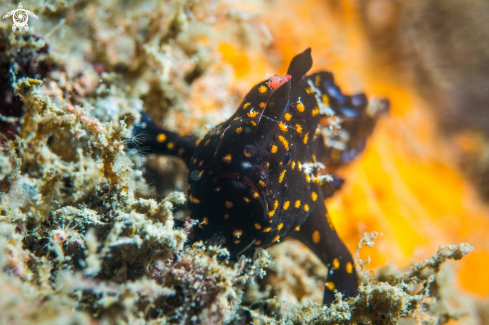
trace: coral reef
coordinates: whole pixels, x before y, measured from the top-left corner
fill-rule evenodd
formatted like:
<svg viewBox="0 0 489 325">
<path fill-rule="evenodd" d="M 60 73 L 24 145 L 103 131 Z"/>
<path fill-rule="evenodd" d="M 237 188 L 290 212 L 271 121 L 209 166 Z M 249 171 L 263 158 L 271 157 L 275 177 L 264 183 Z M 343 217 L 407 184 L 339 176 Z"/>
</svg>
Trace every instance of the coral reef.
<svg viewBox="0 0 489 325">
<path fill-rule="evenodd" d="M 435 276 L 440 270 L 441 265 L 449 259 L 458 260 L 474 249 L 469 244 L 460 244 L 462 245 L 441 247 L 435 255 L 411 267 L 408 271 L 391 274 L 386 274 L 382 272 L 375 277 L 371 275 L 364 269 L 366 281 L 359 288 L 360 294 L 355 298 L 343 301 L 340 293 L 336 295 L 337 301 L 328 310 L 320 305 L 310 305 L 293 309 L 285 318 L 284 322 L 294 324 L 312 323 L 317 324 L 397 324 L 401 318 L 415 320 L 424 324 L 437 324 L 444 323 L 451 319 L 457 319 L 462 316 L 463 312 L 455 310 L 447 305 L 447 298 L 438 293 L 440 283 L 435 281 Z M 370 246 L 376 234 L 366 234 L 359 247 L 364 243 Z M 364 264 L 360 262 L 363 269 Z"/>
<path fill-rule="evenodd" d="M 323 282 L 327 271 L 295 242 L 283 243 L 295 249 L 272 249 L 274 265 L 267 251 L 258 251 L 254 258 L 231 262 L 225 249 L 200 243 L 191 246 L 186 243 L 187 233 L 194 224 L 183 216 L 184 194 L 170 191 L 172 179 L 159 192 L 145 182 L 143 166 L 147 158 L 124 145 L 131 140 L 131 127 L 143 108 L 156 119 L 176 129 L 184 129 L 184 121 L 194 120 L 195 133 L 202 134 L 206 124 L 222 113 L 189 112 L 189 101 L 222 107 L 224 112 L 232 112 L 239 97 L 225 88 L 226 71 L 216 67 L 217 56 L 209 43 L 216 39 L 234 39 L 243 44 L 259 46 L 261 36 L 268 35 L 263 26 L 250 24 L 254 17 L 224 1 L 214 3 L 179 0 L 164 2 L 127 2 L 121 7 L 114 1 L 54 1 L 43 3 L 32 0 L 23 4 L 42 19 L 32 22 L 32 33 L 11 32 L 9 23 L 3 20 L 0 25 L 0 281 L 4 295 L 0 295 L 0 324 L 149 324 L 275 323 L 294 324 L 308 322 L 323 324 L 371 322 L 377 324 L 392 324 L 401 318 L 441 324 L 461 315 L 446 306 L 453 297 L 447 282 L 435 275 L 446 259 L 459 259 L 470 251 L 468 244 L 442 248 L 434 257 L 405 272 L 382 273 L 366 276 L 359 297 L 347 300 L 339 299 L 329 308 L 308 301 L 320 299 L 323 289 L 316 284 Z M 1 4 L 0 11 L 6 13 L 12 4 Z M 174 166 L 161 167 L 170 175 Z M 212 99 L 202 99 L 205 93 L 213 93 Z"/>
<path fill-rule="evenodd" d="M 81 1 L 41 8 L 30 2 L 30 9 L 53 21 L 67 15 L 73 24 L 78 20 L 65 12 L 79 10 L 95 21 L 90 52 L 83 61 L 52 50 L 43 37 L 10 32 L 5 24 L 0 27 L 2 50 L 1 58 L 2 98 L 6 102 L 2 109 L 1 205 L 0 210 L 2 284 L 6 284 L 9 295 L 3 295 L 0 319 L 2 323 L 61 323 L 65 322 L 86 324 L 96 319 L 103 323 L 172 322 L 197 323 L 226 322 L 234 317 L 242 288 L 251 279 L 264 275 L 263 268 L 269 264 L 267 252 L 260 252 L 254 261 L 244 260 L 232 265 L 225 250 L 199 245 L 183 248 L 188 228 L 175 228 L 173 206 L 185 203 L 184 194 L 175 192 L 158 201 L 139 197 L 148 191 L 140 167 L 143 157 L 132 151 L 126 153 L 125 142 L 131 139 L 127 125 L 138 118 L 142 105 L 152 107 L 154 115 L 185 110 L 184 98 L 189 97 L 189 85 L 205 71 L 207 53 L 204 46 L 196 47 L 192 41 L 201 31 L 198 11 L 207 8 L 184 1 L 161 5 L 159 14 L 151 15 L 146 11 L 135 14 L 147 20 L 138 28 L 128 29 L 123 41 L 131 43 L 138 51 L 112 52 L 119 36 L 104 34 L 111 19 L 91 4 Z M 176 64 L 170 56 L 171 52 L 182 61 Z M 59 45 L 51 30 L 49 35 L 54 43 Z M 67 32 L 77 34 L 76 30 L 70 27 Z M 68 48 L 79 44 L 68 41 Z"/>
<path fill-rule="evenodd" d="M 275 324 L 277 316 L 280 320 L 279 324 L 351 324 L 441 324 L 464 317 L 470 323 L 477 323 L 477 319 L 468 317 L 467 301 L 471 298 L 460 296 L 454 299 L 454 290 L 449 276 L 450 268 L 440 267 L 448 260 L 459 260 L 474 249 L 468 244 L 440 247 L 437 253 L 431 257 L 412 266 L 404 272 L 388 266 L 378 270 L 375 274 L 364 267 L 369 261 L 360 262 L 363 278 L 359 294 L 356 298 L 343 299 L 340 293 L 335 294 L 337 299 L 329 308 L 317 303 L 306 302 L 285 304 L 285 294 L 289 289 L 282 286 L 294 286 L 292 292 L 300 294 L 313 291 L 315 275 L 298 273 L 286 280 L 281 276 L 266 278 L 256 286 L 249 286 L 244 302 L 250 302 L 249 312 L 253 317 L 255 324 Z M 313 260 L 301 267 L 288 265 L 286 260 L 291 250 L 300 252 L 300 247 L 294 247 L 293 243 L 286 254 L 277 252 L 275 256 L 278 273 L 294 271 L 294 269 L 304 271 L 308 269 L 321 269 L 321 263 Z M 372 246 L 377 233 L 366 233 L 357 250 L 357 259 L 362 245 Z M 266 283 L 267 279 L 276 286 L 271 293 L 270 283 Z M 320 296 L 321 288 L 316 288 L 316 293 Z M 301 289 L 295 287 L 300 285 Z M 248 295 L 251 299 L 247 300 Z"/>
</svg>

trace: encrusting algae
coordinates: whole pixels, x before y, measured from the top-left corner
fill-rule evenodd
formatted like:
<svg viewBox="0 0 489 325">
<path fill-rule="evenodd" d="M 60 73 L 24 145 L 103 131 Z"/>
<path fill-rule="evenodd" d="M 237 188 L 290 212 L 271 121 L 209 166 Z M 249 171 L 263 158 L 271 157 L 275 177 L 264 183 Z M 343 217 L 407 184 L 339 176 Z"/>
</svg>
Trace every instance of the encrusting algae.
<svg viewBox="0 0 489 325">
<path fill-rule="evenodd" d="M 129 3 L 122 9 L 110 1 L 57 1 L 41 5 L 27 0 L 23 5 L 41 18 L 31 23 L 31 32 L 12 32 L 9 21 L 0 22 L 0 99 L 1 103 L 0 208 L 0 324 L 249 324 L 354 324 L 361 323 L 384 324 L 440 324 L 463 316 L 464 306 L 456 310 L 448 304 L 454 300 L 450 281 L 438 275 L 450 272 L 440 266 L 448 259 L 461 259 L 473 249 L 467 244 L 442 247 L 435 255 L 404 272 L 385 269 L 374 275 L 364 270 L 359 296 L 345 300 L 337 293 L 337 299 L 329 308 L 311 301 L 320 301 L 327 272 L 317 259 L 292 240 L 271 249 L 272 259 L 266 250 L 258 250 L 253 258 L 231 262 L 227 250 L 201 242 L 190 245 L 186 242 L 188 231 L 195 225 L 191 219 L 181 217 L 186 197 L 180 192 L 166 191 L 163 199 L 152 199 L 161 196 L 143 178 L 143 165 L 148 158 L 125 146 L 131 140 L 132 128 L 143 110 L 174 129 L 183 129 L 192 121 L 198 134 L 204 134 L 206 123 L 219 121 L 218 114 L 204 109 L 194 114 L 189 101 L 219 106 L 230 115 L 240 98 L 227 89 L 228 72 L 217 67 L 212 47 L 217 39 L 226 39 L 257 48 L 270 41 L 265 25 L 253 25 L 254 17 L 224 1 L 214 3 L 187 1 Z M 1 4 L 1 12 L 7 12 L 13 4 Z M 371 246 L 372 235 L 367 235 L 362 242 Z"/>
</svg>

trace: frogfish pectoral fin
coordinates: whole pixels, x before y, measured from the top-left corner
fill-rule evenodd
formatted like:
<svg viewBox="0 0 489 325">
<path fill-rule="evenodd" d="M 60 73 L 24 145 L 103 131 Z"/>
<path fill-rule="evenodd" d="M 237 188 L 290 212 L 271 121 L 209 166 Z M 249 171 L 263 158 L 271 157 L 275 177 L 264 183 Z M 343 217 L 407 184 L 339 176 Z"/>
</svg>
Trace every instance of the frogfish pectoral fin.
<svg viewBox="0 0 489 325">
<path fill-rule="evenodd" d="M 294 238 L 296 238 L 309 247 L 322 261 L 328 268 L 328 276 L 326 280 L 325 289 L 323 300 L 323 304 L 330 304 L 335 300 L 334 293 L 336 289 L 348 297 L 352 297 L 358 295 L 358 276 L 356 272 L 352 256 L 347 248 L 339 238 L 327 214 L 322 195 L 312 207 L 311 214 L 301 226 L 299 231 L 292 234 Z"/>
</svg>

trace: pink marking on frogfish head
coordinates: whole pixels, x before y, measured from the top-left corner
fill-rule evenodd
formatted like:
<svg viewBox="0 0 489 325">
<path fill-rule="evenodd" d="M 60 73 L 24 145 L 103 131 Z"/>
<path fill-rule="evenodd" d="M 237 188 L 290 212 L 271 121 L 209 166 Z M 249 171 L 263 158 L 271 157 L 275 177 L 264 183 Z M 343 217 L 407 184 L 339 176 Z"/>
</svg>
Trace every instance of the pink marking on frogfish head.
<svg viewBox="0 0 489 325">
<path fill-rule="evenodd" d="M 268 82 L 266 82 L 266 85 L 271 89 L 276 89 L 280 87 L 280 86 L 288 81 L 293 77 L 287 73 L 284 77 L 277 75 L 272 76 Z"/>
</svg>

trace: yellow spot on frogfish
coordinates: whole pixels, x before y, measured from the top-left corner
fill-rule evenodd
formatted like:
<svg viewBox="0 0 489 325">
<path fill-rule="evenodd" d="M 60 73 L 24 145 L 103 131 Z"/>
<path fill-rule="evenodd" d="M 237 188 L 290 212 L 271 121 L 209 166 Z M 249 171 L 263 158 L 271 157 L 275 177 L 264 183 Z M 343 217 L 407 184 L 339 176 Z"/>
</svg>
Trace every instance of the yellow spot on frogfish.
<svg viewBox="0 0 489 325">
<path fill-rule="evenodd" d="M 335 284 L 333 282 L 329 281 L 327 283 L 326 281 L 326 286 L 328 290 L 333 291 L 335 290 Z"/>
<path fill-rule="evenodd" d="M 320 235 L 318 230 L 315 230 L 312 235 L 312 241 L 316 244 L 318 244 L 320 241 Z"/>
<path fill-rule="evenodd" d="M 160 144 L 161 143 L 165 141 L 166 139 L 166 135 L 162 133 L 160 133 L 159 135 L 158 133 L 157 140 Z"/>
<path fill-rule="evenodd" d="M 285 201 L 283 205 L 283 210 L 287 210 L 288 209 L 290 205 L 290 201 Z"/>
</svg>

